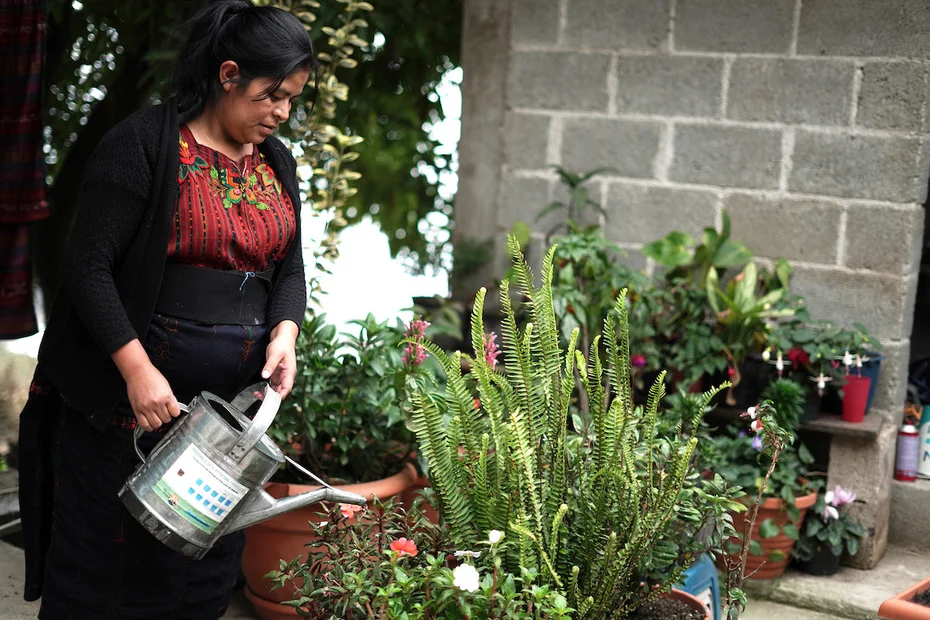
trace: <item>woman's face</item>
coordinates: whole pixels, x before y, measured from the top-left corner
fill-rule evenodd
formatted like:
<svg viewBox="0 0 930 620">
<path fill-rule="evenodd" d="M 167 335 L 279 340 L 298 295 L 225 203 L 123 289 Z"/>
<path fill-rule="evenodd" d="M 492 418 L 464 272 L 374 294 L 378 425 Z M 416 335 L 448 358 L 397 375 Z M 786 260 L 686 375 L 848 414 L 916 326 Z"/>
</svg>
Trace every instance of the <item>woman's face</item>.
<svg viewBox="0 0 930 620">
<path fill-rule="evenodd" d="M 220 68 L 220 77 L 224 92 L 216 107 L 216 115 L 228 137 L 240 144 L 260 144 L 275 130 L 278 124 L 287 120 L 294 100 L 299 96 L 309 79 L 309 70 L 299 69 L 289 75 L 269 97 L 261 98 L 262 94 L 276 81 L 271 78 L 256 78 L 244 86 L 236 83 L 239 78 L 238 66 L 233 61 L 228 61 Z"/>
</svg>

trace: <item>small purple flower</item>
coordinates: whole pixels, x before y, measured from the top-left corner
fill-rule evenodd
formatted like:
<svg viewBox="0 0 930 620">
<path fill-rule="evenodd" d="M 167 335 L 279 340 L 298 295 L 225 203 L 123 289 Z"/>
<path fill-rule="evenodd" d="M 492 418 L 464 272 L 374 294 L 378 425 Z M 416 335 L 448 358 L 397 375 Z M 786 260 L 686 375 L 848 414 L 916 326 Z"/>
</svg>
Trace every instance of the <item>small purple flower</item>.
<svg viewBox="0 0 930 620">
<path fill-rule="evenodd" d="M 636 368 L 642 368 L 645 366 L 647 361 L 645 355 L 633 355 L 630 359 L 632 366 Z"/>
<path fill-rule="evenodd" d="M 737 437 L 740 438 L 744 438 L 748 436 L 748 433 L 744 430 L 740 430 L 739 432 L 738 430 Z"/>
<path fill-rule="evenodd" d="M 752 447 L 757 451 L 761 451 L 763 446 L 763 442 L 762 437 L 757 435 L 753 438 L 752 443 Z"/>
</svg>

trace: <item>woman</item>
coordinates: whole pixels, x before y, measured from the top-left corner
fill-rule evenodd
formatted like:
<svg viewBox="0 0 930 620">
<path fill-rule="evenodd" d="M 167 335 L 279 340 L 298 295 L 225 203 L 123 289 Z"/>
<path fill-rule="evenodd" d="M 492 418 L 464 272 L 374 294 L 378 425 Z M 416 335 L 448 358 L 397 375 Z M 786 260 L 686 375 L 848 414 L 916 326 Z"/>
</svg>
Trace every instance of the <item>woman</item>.
<svg viewBox="0 0 930 620">
<path fill-rule="evenodd" d="M 270 134 L 289 117 L 290 107 L 317 67 L 313 47 L 300 21 L 284 11 L 239 0 L 214 0 L 192 19 L 190 36 L 181 51 L 175 77 L 176 97 L 121 121 L 104 138 L 87 167 L 78 211 L 64 265 L 64 283 L 49 318 L 28 403 L 20 419 L 21 500 L 27 560 L 26 600 L 42 599 L 39 619 L 219 618 L 225 611 L 237 578 L 244 533 L 225 535 L 204 559 L 195 561 L 175 553 L 148 534 L 122 506 L 116 494 L 138 463 L 132 445 L 133 429 L 139 424 L 150 449 L 180 411 L 178 405 L 206 389 L 228 399 L 261 377 L 284 397 L 292 387 L 295 374 L 295 344 L 306 301 L 295 162 L 284 145 Z"/>
</svg>

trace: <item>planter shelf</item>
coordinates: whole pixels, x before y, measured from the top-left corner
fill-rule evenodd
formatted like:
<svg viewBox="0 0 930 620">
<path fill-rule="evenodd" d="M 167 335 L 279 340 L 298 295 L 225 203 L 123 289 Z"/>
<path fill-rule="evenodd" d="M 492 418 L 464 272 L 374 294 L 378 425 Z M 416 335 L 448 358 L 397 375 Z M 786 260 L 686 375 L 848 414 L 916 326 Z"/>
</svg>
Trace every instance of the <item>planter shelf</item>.
<svg viewBox="0 0 930 620">
<path fill-rule="evenodd" d="M 844 422 L 840 415 L 828 414 L 821 414 L 815 419 L 802 422 L 800 426 L 801 430 L 823 433 L 828 435 L 870 439 L 874 439 L 878 437 L 884 422 L 882 417 L 873 413 L 865 416 L 863 422 L 859 423 Z M 707 414 L 708 419 L 724 420 L 729 421 L 738 420 L 743 410 L 724 407 L 718 407 Z"/>
</svg>

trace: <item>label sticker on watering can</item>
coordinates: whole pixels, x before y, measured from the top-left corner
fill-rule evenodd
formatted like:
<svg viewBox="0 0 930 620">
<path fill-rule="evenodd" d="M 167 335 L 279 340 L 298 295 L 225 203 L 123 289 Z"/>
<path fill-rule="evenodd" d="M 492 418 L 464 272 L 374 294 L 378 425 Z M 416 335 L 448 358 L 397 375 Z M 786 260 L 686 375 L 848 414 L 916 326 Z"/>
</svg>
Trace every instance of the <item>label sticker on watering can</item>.
<svg viewBox="0 0 930 620">
<path fill-rule="evenodd" d="M 204 453 L 194 445 L 190 445 L 172 465 L 154 486 L 155 493 L 181 517 L 204 532 L 212 533 L 220 523 L 247 493 L 248 489 L 233 479 L 211 462 Z"/>
</svg>

